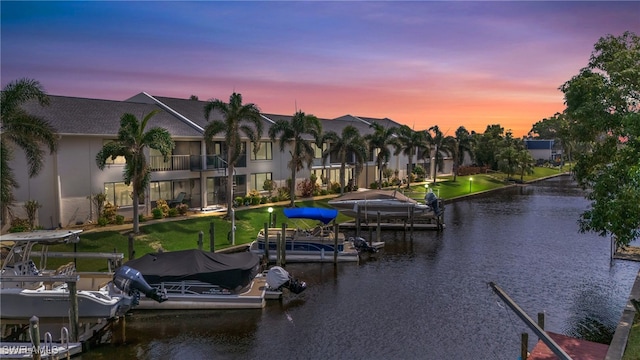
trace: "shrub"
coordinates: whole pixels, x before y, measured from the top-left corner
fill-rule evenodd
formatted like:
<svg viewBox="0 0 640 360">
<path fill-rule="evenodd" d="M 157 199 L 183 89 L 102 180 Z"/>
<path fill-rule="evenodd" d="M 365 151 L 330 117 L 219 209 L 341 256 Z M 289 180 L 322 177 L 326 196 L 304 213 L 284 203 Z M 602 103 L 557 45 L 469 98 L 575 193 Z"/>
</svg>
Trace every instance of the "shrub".
<svg viewBox="0 0 640 360">
<path fill-rule="evenodd" d="M 156 209 L 159 209 L 162 213 L 162 217 L 166 217 L 168 215 L 169 211 L 169 206 L 166 201 L 167 200 L 159 199 L 156 202 Z"/>
<path fill-rule="evenodd" d="M 262 196 L 260 199 L 260 204 L 264 204 L 267 203 L 269 198 L 266 196 Z"/>
<path fill-rule="evenodd" d="M 328 190 L 324 189 L 321 189 L 320 192 L 321 197 L 323 195 L 327 195 L 329 194 Z"/>
<path fill-rule="evenodd" d="M 179 212 L 177 208 L 170 208 L 168 212 L 168 216 L 170 217 L 174 217 L 178 216 Z"/>
<path fill-rule="evenodd" d="M 139 222 L 143 222 L 146 221 L 146 220 L 143 214 L 139 214 L 138 216 L 138 220 Z"/>
<path fill-rule="evenodd" d="M 96 214 L 98 214 L 98 216 L 101 216 L 105 202 L 107 201 L 107 195 L 104 193 L 98 193 L 98 194 L 91 196 L 88 197 L 94 204 L 96 207 Z"/>
<path fill-rule="evenodd" d="M 117 212 L 118 207 L 115 205 L 108 202 L 104 205 L 104 209 L 101 217 L 105 218 L 108 224 L 109 223 L 114 223 L 116 218 Z"/>
<path fill-rule="evenodd" d="M 98 218 L 97 224 L 102 227 L 106 226 L 108 223 L 108 219 L 106 217 L 102 216 L 103 217 Z"/>
<path fill-rule="evenodd" d="M 188 209 L 189 208 L 187 204 L 180 204 L 175 207 L 180 215 L 185 215 L 187 213 Z"/>
<path fill-rule="evenodd" d="M 263 190 L 268 191 L 270 195 L 276 187 L 276 185 L 274 181 L 270 179 L 266 179 L 263 184 Z"/>
<path fill-rule="evenodd" d="M 340 193 L 341 189 L 340 183 L 336 182 L 332 182 L 334 183 L 331 183 L 330 188 L 333 193 Z"/>
<path fill-rule="evenodd" d="M 317 186 L 317 184 L 309 179 L 305 179 L 305 180 L 297 184 L 297 189 L 301 194 L 302 197 L 309 197 L 313 195 L 313 193 Z"/>
<path fill-rule="evenodd" d="M 236 196 L 234 200 L 234 205 L 235 207 L 242 206 L 244 203 L 244 197 L 240 196 Z"/>
<path fill-rule="evenodd" d="M 9 232 L 13 233 L 18 232 L 23 232 L 28 231 L 32 228 L 30 228 L 29 220 L 25 219 L 16 218 L 11 220 L 11 226 Z"/>
<path fill-rule="evenodd" d="M 125 219 L 123 215 L 118 215 L 120 214 L 116 215 L 115 220 L 115 224 L 120 225 L 124 224 L 124 219 Z"/>
<path fill-rule="evenodd" d="M 289 189 L 288 187 L 281 187 L 277 189 L 279 201 L 281 201 L 290 200 L 290 196 Z M 288 181 L 289 183 L 291 182 L 289 181 Z"/>
<path fill-rule="evenodd" d="M 425 178 L 426 174 L 426 170 L 420 165 L 416 165 L 413 170 L 412 173 L 415 174 L 417 180 L 419 181 L 423 181 Z"/>
<path fill-rule="evenodd" d="M 37 201 L 33 200 L 28 200 L 23 206 L 27 214 L 28 220 L 29 229 L 33 229 L 35 224 L 37 210 L 43 206 Z"/>
<path fill-rule="evenodd" d="M 164 217 L 162 209 L 161 209 L 157 207 L 153 209 L 152 210 L 152 215 L 154 219 L 161 219 Z"/>
</svg>

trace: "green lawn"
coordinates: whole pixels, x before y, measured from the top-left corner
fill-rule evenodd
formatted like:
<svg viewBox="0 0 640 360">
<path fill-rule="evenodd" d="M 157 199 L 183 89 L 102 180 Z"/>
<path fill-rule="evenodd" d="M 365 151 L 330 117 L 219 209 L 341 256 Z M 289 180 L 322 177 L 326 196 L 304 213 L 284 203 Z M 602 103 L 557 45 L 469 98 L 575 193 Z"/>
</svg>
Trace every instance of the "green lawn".
<svg viewBox="0 0 640 360">
<path fill-rule="evenodd" d="M 631 329 L 627 344 L 624 355 L 622 360 L 640 360 L 640 315 L 636 313 L 634 324 Z"/>
</svg>

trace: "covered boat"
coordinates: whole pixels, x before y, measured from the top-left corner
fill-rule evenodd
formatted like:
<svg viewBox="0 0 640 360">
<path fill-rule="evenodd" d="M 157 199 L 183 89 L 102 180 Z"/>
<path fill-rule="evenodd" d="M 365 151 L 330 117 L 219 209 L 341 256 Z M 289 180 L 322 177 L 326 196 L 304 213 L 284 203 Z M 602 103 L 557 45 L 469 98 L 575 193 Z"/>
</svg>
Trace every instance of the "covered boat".
<svg viewBox="0 0 640 360">
<path fill-rule="evenodd" d="M 266 281 L 264 277 L 257 276 L 260 272 L 260 257 L 250 252 L 230 253 L 213 253 L 194 249 L 187 250 L 147 254 L 138 259 L 129 261 L 124 265 L 137 269 L 148 283 L 166 297 L 166 301 L 158 302 L 148 298 L 141 298 L 137 309 L 220 309 L 243 308 L 264 308 Z"/>
<path fill-rule="evenodd" d="M 441 211 L 443 208 L 441 204 L 437 214 L 434 210 L 435 204 L 429 205 L 420 203 L 415 200 L 408 197 L 396 190 L 368 190 L 349 193 L 331 200 L 327 203 L 344 214 L 356 218 L 359 216 L 361 220 L 375 221 L 378 214 L 384 219 L 408 219 L 412 216 L 415 218 L 433 218 L 441 215 Z"/>
</svg>

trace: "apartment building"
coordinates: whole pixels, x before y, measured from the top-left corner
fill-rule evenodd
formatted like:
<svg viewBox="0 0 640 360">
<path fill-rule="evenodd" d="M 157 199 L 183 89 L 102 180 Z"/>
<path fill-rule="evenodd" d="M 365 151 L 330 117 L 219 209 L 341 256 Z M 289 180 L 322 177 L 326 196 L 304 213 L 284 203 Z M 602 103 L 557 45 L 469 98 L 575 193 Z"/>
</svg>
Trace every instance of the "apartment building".
<svg viewBox="0 0 640 360">
<path fill-rule="evenodd" d="M 147 128 L 160 127 L 167 129 L 172 136 L 176 146 L 168 162 L 154 149 L 147 149 L 148 161 L 152 169 L 151 180 L 143 201 L 138 204 L 142 213 L 149 213 L 154 202 L 159 199 L 173 199 L 183 191 L 191 208 L 200 209 L 226 204 L 227 171 L 223 135 L 208 148 L 202 135 L 208 121 L 204 116 L 204 101 L 163 97 L 141 93 L 123 101 L 104 100 L 50 95 L 50 105 L 42 107 L 34 101 L 24 105 L 25 110 L 48 121 L 58 131 L 59 147 L 56 153 L 46 155 L 43 169 L 37 177 L 29 178 L 24 163 L 24 155 L 17 147 L 11 165 L 21 187 L 14 190 L 16 202 L 12 210 L 14 216 L 22 217 L 22 204 L 28 200 L 35 200 L 42 204 L 38 214 L 38 224 L 46 228 L 63 227 L 97 220 L 97 215 L 90 198 L 97 193 L 106 193 L 110 202 L 117 205 L 122 212 L 129 213 L 133 203 L 130 187 L 124 184 L 122 174 L 125 159 L 109 160 L 104 170 L 98 170 L 95 157 L 105 143 L 116 139 L 120 118 L 124 113 L 130 113 L 140 119 L 153 110 L 162 110 L 150 119 Z M 259 152 L 254 154 L 248 138 L 243 143 L 244 152 L 235 168 L 234 196 L 243 196 L 252 189 L 261 190 L 265 179 L 270 179 L 284 187 L 291 171 L 287 167 L 290 157 L 288 151 L 281 152 L 277 141 L 272 143 L 267 134 L 270 126 L 280 119 L 288 120 L 293 115 L 261 114 L 263 122 L 263 137 Z M 364 135 L 371 132 L 370 123 L 379 122 L 385 126 L 401 126 L 392 120 L 346 115 L 335 119 L 321 119 L 323 130 L 340 133 L 345 126 L 353 125 Z M 312 171 L 320 179 L 322 173 L 332 182 L 339 182 L 339 164 L 334 158 L 323 164 L 319 148 L 312 167 L 298 172 L 296 182 L 309 178 Z M 360 187 L 366 187 L 377 179 L 375 153 L 371 152 L 361 174 L 355 179 L 353 160 L 347 164 L 347 179 L 357 180 Z M 408 159 L 402 155 L 391 157 L 387 167 L 397 169 L 400 179 L 406 176 Z M 223 120 L 221 114 L 213 113 L 211 119 Z M 415 156 L 413 164 L 423 163 Z"/>
</svg>

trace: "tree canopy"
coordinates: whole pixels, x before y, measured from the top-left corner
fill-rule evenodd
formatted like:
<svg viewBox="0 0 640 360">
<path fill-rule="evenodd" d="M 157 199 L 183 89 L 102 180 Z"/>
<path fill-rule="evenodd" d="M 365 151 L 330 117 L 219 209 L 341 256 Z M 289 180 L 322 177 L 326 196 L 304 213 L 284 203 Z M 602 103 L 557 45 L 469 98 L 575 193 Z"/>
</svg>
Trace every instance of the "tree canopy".
<svg viewBox="0 0 640 360">
<path fill-rule="evenodd" d="M 9 164 L 13 157 L 12 151 L 14 145 L 19 147 L 25 152 L 29 177 L 35 177 L 43 167 L 45 154 L 41 147 L 47 147 L 51 153 L 56 152 L 58 142 L 55 135 L 56 131 L 48 122 L 41 118 L 27 113 L 21 106 L 28 101 L 35 100 L 42 106 L 49 105 L 49 99 L 42 86 L 38 81 L 24 78 L 7 84 L 1 92 L 0 109 L 0 198 L 2 223 L 5 222 L 9 207 L 14 201 L 13 189 L 20 187 Z"/>
<path fill-rule="evenodd" d="M 582 214 L 579 223 L 582 232 L 591 231 L 604 236 L 613 235 L 618 245 L 627 245 L 640 235 L 640 155 L 640 43 L 640 38 L 634 33 L 626 32 L 620 36 L 606 35 L 596 43 L 588 64 L 575 76 L 560 87 L 564 94 L 566 107 L 565 114 L 569 121 L 571 135 L 578 141 L 588 146 L 588 150 L 579 154 L 574 171 L 577 180 L 582 187 L 589 190 L 587 197 L 591 202 L 591 208 Z"/>
<path fill-rule="evenodd" d="M 120 120 L 120 126 L 117 140 L 105 144 L 96 156 L 96 162 L 99 169 L 104 170 L 108 158 L 116 159 L 119 155 L 125 157 L 125 165 L 123 171 L 124 184 L 132 186 L 133 212 L 133 233 L 139 233 L 138 207 L 139 197 L 144 192 L 150 181 L 150 171 L 145 154 L 145 148 L 151 148 L 159 151 L 164 156 L 164 161 L 168 161 L 175 145 L 167 129 L 155 127 L 145 130 L 150 119 L 160 111 L 155 110 L 148 113 L 140 122 L 134 114 L 127 113 L 123 114 Z"/>
</svg>

